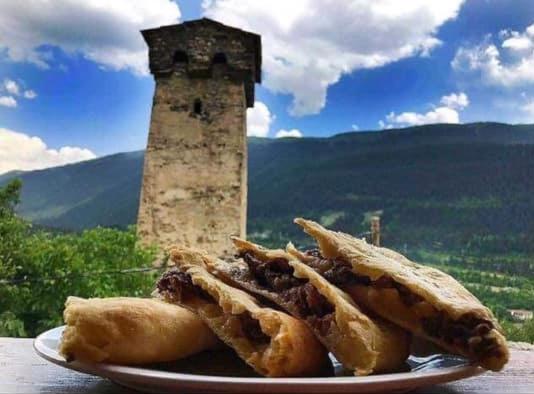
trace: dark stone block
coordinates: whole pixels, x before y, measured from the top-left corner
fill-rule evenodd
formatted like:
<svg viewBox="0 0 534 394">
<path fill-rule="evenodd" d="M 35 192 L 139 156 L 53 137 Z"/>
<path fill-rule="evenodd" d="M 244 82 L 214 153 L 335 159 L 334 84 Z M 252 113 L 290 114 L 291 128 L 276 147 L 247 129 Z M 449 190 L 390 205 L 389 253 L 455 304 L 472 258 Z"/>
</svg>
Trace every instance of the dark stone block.
<svg viewBox="0 0 534 394">
<path fill-rule="evenodd" d="M 254 84 L 261 81 L 261 37 L 256 34 L 237 29 L 209 19 L 205 18 L 198 20 L 185 22 L 181 24 L 166 26 L 141 31 L 143 36 L 149 47 L 149 63 L 151 73 L 157 78 L 164 78 L 174 75 L 182 75 L 191 78 L 226 78 L 244 82 L 247 106 L 252 107 L 254 103 Z"/>
</svg>

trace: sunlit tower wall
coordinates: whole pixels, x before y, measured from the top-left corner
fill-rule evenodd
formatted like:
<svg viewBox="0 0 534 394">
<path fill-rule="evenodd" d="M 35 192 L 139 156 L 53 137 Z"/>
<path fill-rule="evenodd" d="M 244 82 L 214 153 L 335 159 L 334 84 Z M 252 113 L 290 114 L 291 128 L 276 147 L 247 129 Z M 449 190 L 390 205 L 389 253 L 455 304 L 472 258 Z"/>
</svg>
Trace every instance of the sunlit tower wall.
<svg viewBox="0 0 534 394">
<path fill-rule="evenodd" d="M 220 256 L 232 254 L 230 235 L 246 237 L 247 185 L 247 150 L 246 109 L 254 105 L 255 83 L 261 83 L 261 36 L 206 19 L 141 31 L 148 46 L 150 70 L 156 80 L 147 147 L 145 155 L 143 180 L 137 226 L 138 233 L 143 243 L 165 247 L 176 244 L 198 247 Z"/>
</svg>

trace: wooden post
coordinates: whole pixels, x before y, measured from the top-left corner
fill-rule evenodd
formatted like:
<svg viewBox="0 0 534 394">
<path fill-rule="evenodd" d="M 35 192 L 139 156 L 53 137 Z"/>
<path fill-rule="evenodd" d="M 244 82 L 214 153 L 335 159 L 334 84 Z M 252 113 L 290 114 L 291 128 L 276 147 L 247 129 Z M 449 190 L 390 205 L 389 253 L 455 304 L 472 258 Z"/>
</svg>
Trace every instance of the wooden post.
<svg viewBox="0 0 534 394">
<path fill-rule="evenodd" d="M 371 219 L 371 241 L 374 246 L 380 246 L 380 217 L 378 216 L 373 216 Z"/>
</svg>

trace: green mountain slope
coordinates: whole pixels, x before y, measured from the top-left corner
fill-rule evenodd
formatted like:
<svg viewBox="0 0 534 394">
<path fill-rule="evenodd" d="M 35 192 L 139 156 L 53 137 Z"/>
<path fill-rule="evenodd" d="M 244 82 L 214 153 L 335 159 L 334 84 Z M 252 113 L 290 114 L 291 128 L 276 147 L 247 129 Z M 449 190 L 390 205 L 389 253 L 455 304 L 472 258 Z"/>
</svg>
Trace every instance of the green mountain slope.
<svg viewBox="0 0 534 394">
<path fill-rule="evenodd" d="M 430 125 L 390 131 L 347 133 L 328 138 L 281 139 L 277 140 L 250 138 L 249 146 L 249 233 L 255 238 L 274 244 L 289 238 L 302 242 L 307 240 L 290 221 L 296 215 L 314 218 L 337 228 L 355 233 L 366 232 L 365 213 L 382 210 L 384 243 L 405 248 L 445 244 L 449 248 L 463 248 L 466 244 L 483 243 L 488 248 L 504 248 L 507 243 L 519 243 L 521 247 L 534 248 L 534 242 L 528 243 L 534 233 L 534 202 L 531 197 L 534 191 L 534 126 L 490 123 L 478 123 L 463 125 Z M 142 174 L 143 152 L 131 152 L 51 169 L 0 176 L 0 184 L 15 175 L 23 179 L 21 214 L 38 224 L 59 228 L 77 230 L 98 225 L 111 226 L 124 226 L 135 222 Z"/>
<path fill-rule="evenodd" d="M 381 212 L 382 244 L 400 251 L 417 261 L 435 266 L 453 275 L 502 318 L 508 315 L 506 309 L 515 308 L 534 310 L 534 140 L 534 125 L 508 125 L 492 123 L 462 125 L 435 125 L 379 132 L 346 133 L 327 138 L 277 139 L 249 138 L 248 237 L 269 246 L 283 247 L 289 239 L 302 248 L 311 242 L 291 221 L 297 215 L 317 220 L 330 227 L 361 235 L 369 230 L 368 218 L 372 213 Z M 0 185 L 16 176 L 22 178 L 23 186 L 20 213 L 40 225 L 69 230 L 77 230 L 97 226 L 124 226 L 135 223 L 140 191 L 144 156 L 142 151 L 114 155 L 67 166 L 38 171 L 0 175 Z"/>
<path fill-rule="evenodd" d="M 70 230 L 78 230 L 99 225 L 106 226 L 124 226 L 135 221 L 139 198 L 143 164 L 144 152 L 131 152 L 118 154 L 66 166 L 15 174 L 23 181 L 22 200 L 19 210 L 21 215 L 40 225 Z M 4 183 L 14 175 L 6 174 L 0 183 Z"/>
</svg>

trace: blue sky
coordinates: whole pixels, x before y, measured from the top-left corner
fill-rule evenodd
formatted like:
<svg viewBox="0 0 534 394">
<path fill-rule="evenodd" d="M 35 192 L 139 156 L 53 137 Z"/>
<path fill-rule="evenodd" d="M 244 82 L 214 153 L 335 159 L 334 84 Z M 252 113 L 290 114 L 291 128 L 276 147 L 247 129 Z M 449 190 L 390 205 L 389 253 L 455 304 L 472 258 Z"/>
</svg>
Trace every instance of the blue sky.
<svg viewBox="0 0 534 394">
<path fill-rule="evenodd" d="M 146 48 L 137 35 L 139 29 L 208 16 L 262 34 L 264 49 L 264 85 L 257 86 L 256 98 L 259 103 L 250 115 L 249 126 L 252 134 L 273 137 L 280 135 L 326 136 L 350 130 L 373 130 L 437 122 L 497 121 L 515 123 L 534 123 L 534 2 L 530 0 L 463 0 L 434 1 L 412 0 L 404 2 L 381 0 L 375 2 L 322 0 L 269 1 L 221 0 L 204 1 L 188 0 L 117 0 L 113 9 L 102 8 L 103 0 L 71 1 L 58 0 L 54 9 L 47 10 L 40 0 L 29 0 L 26 7 L 9 4 L 0 5 L 0 27 L 4 18 L 19 21 L 0 34 L 0 173 L 10 170 L 40 168 L 113 153 L 145 148 L 154 83 L 151 75 L 146 73 Z"/>
</svg>

